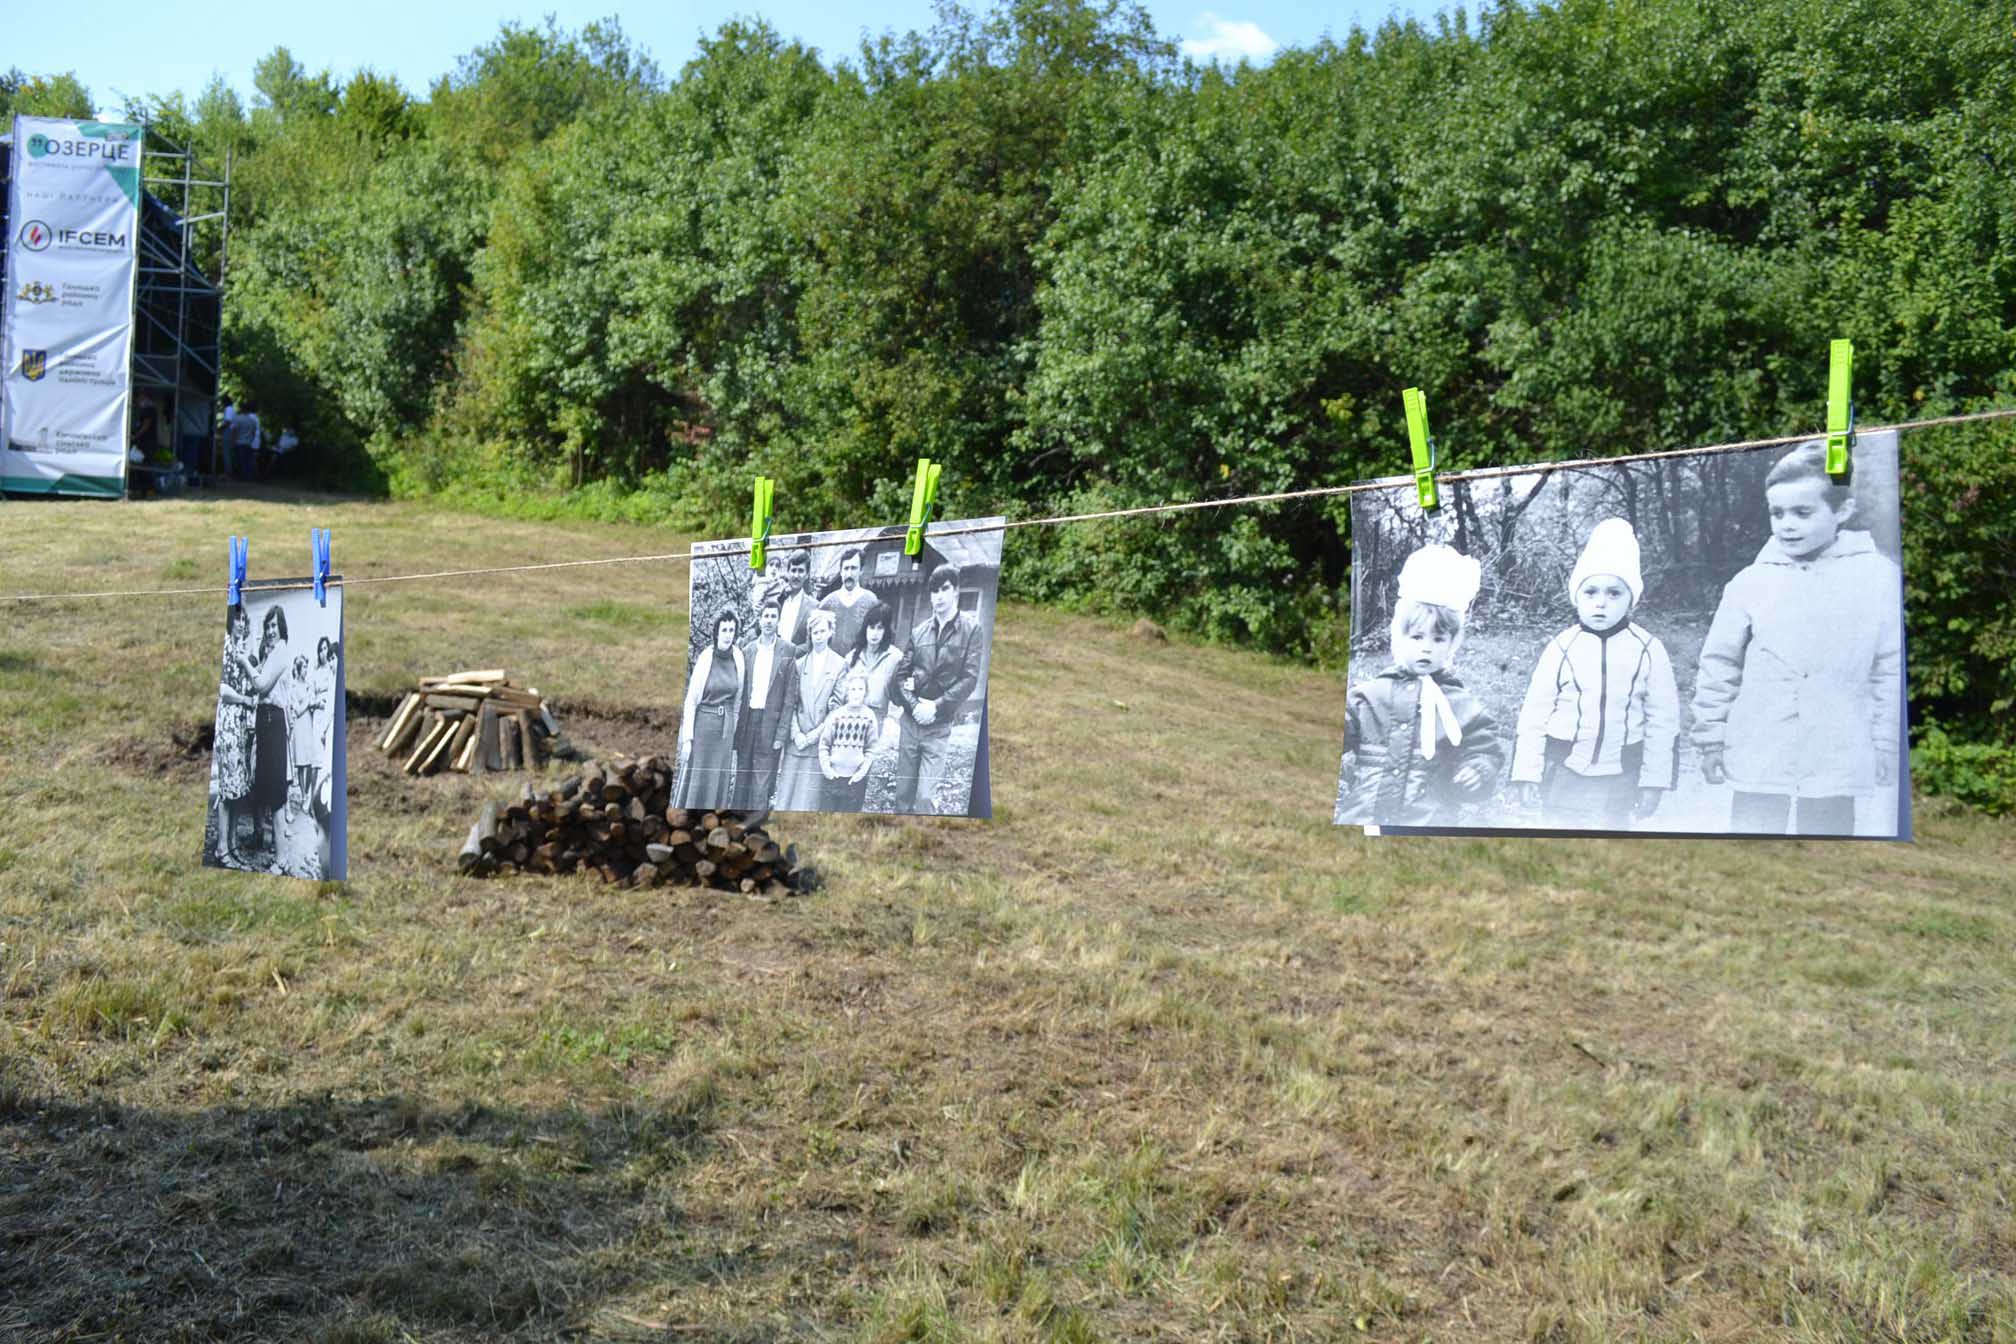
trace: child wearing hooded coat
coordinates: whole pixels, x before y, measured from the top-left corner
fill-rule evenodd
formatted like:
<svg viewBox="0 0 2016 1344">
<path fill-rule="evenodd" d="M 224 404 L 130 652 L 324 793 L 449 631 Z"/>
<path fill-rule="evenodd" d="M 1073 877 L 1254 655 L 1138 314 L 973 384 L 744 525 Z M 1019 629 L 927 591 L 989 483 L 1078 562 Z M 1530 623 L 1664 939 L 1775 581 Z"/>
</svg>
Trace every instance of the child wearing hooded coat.
<svg viewBox="0 0 2016 1344">
<path fill-rule="evenodd" d="M 1823 445 L 1813 442 L 1785 453 L 1767 476 L 1765 494 L 1774 533 L 1753 561 L 1727 584 L 1702 649 L 1693 705 L 1693 734 L 1707 783 L 1734 785 L 1730 830 L 1756 833 L 1810 835 L 1855 835 L 1855 799 L 1896 782 L 1901 728 L 1901 570 L 1878 551 L 1866 530 L 1844 530 L 1856 510 L 1850 488 L 1827 475 Z"/>
<path fill-rule="evenodd" d="M 1464 804 L 1490 797 L 1505 759 L 1494 719 L 1451 668 L 1470 608 L 1481 582 L 1479 562 L 1440 544 L 1417 548 L 1403 564 L 1389 635 L 1392 663 L 1378 675 L 1351 688 L 1347 696 L 1347 726 L 1334 819 L 1337 824 L 1448 826 L 1458 824 Z"/>
<path fill-rule="evenodd" d="M 1565 829 L 1624 830 L 1656 810 L 1664 792 L 1675 787 L 1679 705 L 1672 664 L 1662 642 L 1633 621 L 1644 589 L 1639 543 L 1628 521 L 1612 517 L 1596 524 L 1571 573 L 1567 588 L 1578 622 L 1551 639 L 1537 660 L 1517 722 L 1511 778 L 1523 806 L 1541 808 L 1542 824 Z"/>
</svg>

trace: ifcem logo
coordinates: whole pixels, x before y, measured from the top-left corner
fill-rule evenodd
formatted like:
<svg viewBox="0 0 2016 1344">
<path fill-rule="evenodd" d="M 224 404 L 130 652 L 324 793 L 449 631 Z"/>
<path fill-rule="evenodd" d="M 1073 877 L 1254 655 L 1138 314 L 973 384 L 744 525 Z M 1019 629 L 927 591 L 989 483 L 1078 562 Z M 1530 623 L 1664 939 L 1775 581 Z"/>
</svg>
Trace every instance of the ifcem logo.
<svg viewBox="0 0 2016 1344">
<path fill-rule="evenodd" d="M 31 220 L 22 226 L 19 236 L 22 247 L 29 252 L 42 252 L 57 243 L 64 250 L 123 250 L 127 247 L 129 234 L 103 230 L 81 230 L 72 228 L 52 229 L 45 221 Z"/>
</svg>

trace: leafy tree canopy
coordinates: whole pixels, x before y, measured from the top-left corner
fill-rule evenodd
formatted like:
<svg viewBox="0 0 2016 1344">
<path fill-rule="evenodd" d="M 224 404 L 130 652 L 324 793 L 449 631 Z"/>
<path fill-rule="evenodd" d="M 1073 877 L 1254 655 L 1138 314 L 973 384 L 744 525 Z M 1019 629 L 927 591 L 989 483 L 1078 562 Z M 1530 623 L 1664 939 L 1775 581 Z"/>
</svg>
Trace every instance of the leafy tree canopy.
<svg viewBox="0 0 2016 1344">
<path fill-rule="evenodd" d="M 1330 485 L 1402 466 L 1401 387 L 1424 387 L 1447 464 L 1460 466 L 1662 449 L 1817 426 L 1829 339 L 1854 338 L 1864 423 L 2016 403 L 2016 54 L 2004 15 L 1968 0 L 1515 0 L 1337 35 L 1254 68 L 1187 63 L 1130 0 L 1004 0 L 982 13 L 945 4 L 929 31 L 877 37 L 829 62 L 756 20 L 727 23 L 669 78 L 614 27 L 503 26 L 418 98 L 376 74 L 312 74 L 283 47 L 259 62 L 249 111 L 223 85 L 155 103 L 208 154 L 235 156 L 228 379 L 280 405 L 361 482 L 514 500 L 544 491 L 635 497 L 687 527 L 736 528 L 754 471 L 773 474 L 795 524 L 898 517 L 912 458 L 944 460 L 947 508 L 1022 514 Z M 1019 535 L 1009 557 L 1016 590 L 1095 609 L 1144 610 L 1210 635 L 1302 657 L 1336 658 L 1350 555 L 1341 506 L 1301 504 Z M 1994 427 L 1906 438 L 1915 715 L 1963 745 L 2016 745 L 2016 574 L 2016 430 Z M 0 97 L 89 106 L 75 79 L 14 75 Z"/>
</svg>

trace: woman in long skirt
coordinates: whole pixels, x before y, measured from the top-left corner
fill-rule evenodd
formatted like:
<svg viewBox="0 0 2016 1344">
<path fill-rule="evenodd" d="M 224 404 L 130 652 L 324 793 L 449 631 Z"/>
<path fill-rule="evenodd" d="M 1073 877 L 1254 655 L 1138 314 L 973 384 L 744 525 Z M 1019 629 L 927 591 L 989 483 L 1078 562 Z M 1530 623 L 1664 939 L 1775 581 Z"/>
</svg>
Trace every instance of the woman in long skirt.
<svg viewBox="0 0 2016 1344">
<path fill-rule="evenodd" d="M 744 701 L 743 687 L 747 676 L 743 652 L 736 644 L 740 620 L 734 605 L 724 606 L 716 617 L 713 642 L 696 659 L 690 672 L 682 715 L 679 765 L 673 805 L 684 808 L 710 808 L 727 806 L 731 800 L 734 781 L 734 745 L 737 715 Z"/>
<path fill-rule="evenodd" d="M 242 603 L 229 608 L 212 762 L 212 792 L 219 805 L 217 860 L 227 866 L 238 866 L 237 826 L 243 803 L 250 789 L 251 772 L 249 751 L 256 698 L 252 692 L 250 620 Z"/>
<path fill-rule="evenodd" d="M 254 667 L 252 690 L 259 697 L 253 720 L 252 771 L 249 801 L 261 837 L 257 845 L 270 851 L 274 845 L 274 824 L 281 809 L 285 807 L 291 775 L 289 720 L 279 682 L 289 667 L 287 626 L 284 611 L 277 605 L 268 609 L 263 621 L 259 657 Z"/>
<path fill-rule="evenodd" d="M 810 649 L 797 660 L 797 677 L 787 717 L 787 738 L 773 806 L 778 811 L 822 811 L 826 790 L 826 780 L 819 756 L 819 734 L 841 688 L 840 682 L 848 663 L 829 646 L 835 623 L 831 611 L 815 610 L 806 618 Z"/>
</svg>

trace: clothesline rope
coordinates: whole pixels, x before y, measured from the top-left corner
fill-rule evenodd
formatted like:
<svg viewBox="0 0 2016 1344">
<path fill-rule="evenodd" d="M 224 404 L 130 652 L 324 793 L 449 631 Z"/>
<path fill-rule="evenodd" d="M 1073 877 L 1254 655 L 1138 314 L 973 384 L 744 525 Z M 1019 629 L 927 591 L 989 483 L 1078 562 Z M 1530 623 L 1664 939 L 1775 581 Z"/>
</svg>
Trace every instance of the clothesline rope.
<svg viewBox="0 0 2016 1344">
<path fill-rule="evenodd" d="M 1391 488 L 1411 478 L 1393 477 L 1336 486 L 1166 503 L 1111 510 L 948 527 L 934 524 L 929 530 L 930 537 L 945 537 L 1330 497 Z M 732 540 L 685 551 L 374 576 L 362 575 L 330 579 L 331 586 L 356 587 L 615 565 L 663 563 L 737 553 L 738 542 Z M 1823 434 L 1803 433 L 1696 447 L 1577 460 L 1477 468 L 1435 474 L 1439 483 L 1482 480 L 1787 445 L 1821 439 Z M 214 595 L 228 592 L 227 584 L 182 588 L 56 593 L 0 594 L 0 601 L 21 602 Z M 2016 417 L 2015 407 L 1858 428 L 1857 433 L 1899 432 Z M 771 553 L 858 544 L 856 538 L 823 542 L 771 540 L 766 546 Z M 312 582 L 260 582 L 262 592 L 312 588 Z M 738 545 L 745 554 L 750 542 L 743 538 Z"/>
</svg>

